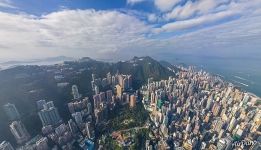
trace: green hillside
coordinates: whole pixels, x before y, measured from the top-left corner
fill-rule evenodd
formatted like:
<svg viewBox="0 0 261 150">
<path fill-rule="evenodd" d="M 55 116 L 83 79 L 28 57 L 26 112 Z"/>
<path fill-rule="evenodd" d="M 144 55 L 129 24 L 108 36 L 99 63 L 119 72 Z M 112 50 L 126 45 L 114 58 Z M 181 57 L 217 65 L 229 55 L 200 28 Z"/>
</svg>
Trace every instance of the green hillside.
<svg viewBox="0 0 261 150">
<path fill-rule="evenodd" d="M 155 79 L 169 78 L 167 77 L 175 74 L 155 60 L 149 57 L 134 57 L 133 59 L 124 62 L 110 63 L 98 61 L 88 58 L 83 58 L 78 61 L 70 61 L 66 62 L 62 65 L 38 66 L 21 66 L 6 70 L 0 71 L 0 106 L 2 106 L 8 102 L 15 104 L 22 116 L 22 120 L 31 134 L 31 135 L 35 135 L 40 132 L 41 127 L 41 123 L 37 115 L 36 105 L 35 101 L 42 99 L 50 100 L 54 101 L 55 105 L 58 109 L 62 117 L 65 121 L 69 119 L 69 117 L 66 103 L 70 101 L 72 97 L 71 94 L 71 85 L 74 84 L 78 85 L 79 91 L 83 96 L 92 96 L 90 80 L 91 82 L 91 74 L 94 73 L 99 77 L 105 77 L 108 72 L 114 74 L 117 72 L 125 74 L 131 74 L 133 77 L 133 85 L 134 89 L 138 89 L 143 83 L 147 82 L 147 77 L 152 77 Z M 8 121 L 2 107 L 0 107 L 0 141 L 3 140 L 7 140 L 14 143 L 14 139 L 9 130 Z M 68 82 L 69 86 L 62 88 L 57 87 L 57 82 L 53 77 L 58 74 L 59 75 L 63 75 L 65 78 L 58 82 Z"/>
</svg>

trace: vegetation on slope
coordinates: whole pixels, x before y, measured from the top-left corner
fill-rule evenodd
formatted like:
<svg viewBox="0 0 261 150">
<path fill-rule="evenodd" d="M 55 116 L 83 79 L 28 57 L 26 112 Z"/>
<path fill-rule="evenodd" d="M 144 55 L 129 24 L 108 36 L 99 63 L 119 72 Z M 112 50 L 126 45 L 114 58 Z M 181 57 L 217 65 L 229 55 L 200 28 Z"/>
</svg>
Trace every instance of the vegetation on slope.
<svg viewBox="0 0 261 150">
<path fill-rule="evenodd" d="M 168 78 L 169 75 L 174 75 L 174 73 L 164 67 L 158 62 L 149 57 L 134 57 L 133 59 L 128 61 L 115 63 L 109 63 L 93 60 L 89 58 L 84 58 L 78 61 L 65 62 L 63 66 L 58 65 L 44 66 L 21 66 L 1 71 L 0 72 L 0 106 L 1 106 L 9 102 L 15 104 L 22 116 L 22 120 L 32 136 L 40 133 L 41 125 L 39 117 L 37 116 L 36 101 L 42 99 L 50 100 L 54 101 L 56 107 L 64 120 L 67 121 L 70 116 L 66 104 L 72 99 L 71 92 L 71 85 L 75 84 L 78 85 L 79 91 L 83 96 L 88 96 L 91 98 L 92 93 L 90 81 L 91 81 L 91 74 L 95 73 L 97 77 L 105 77 L 108 72 L 115 74 L 116 72 L 126 74 L 131 74 L 133 77 L 133 85 L 134 89 L 138 89 L 143 83 L 147 82 L 147 77 L 152 77 L 156 79 Z M 7 140 L 14 143 L 14 139 L 9 130 L 8 124 L 9 124 L 8 120 L 2 108 L 0 107 L 0 141 Z M 69 86 L 62 88 L 57 88 L 57 81 L 53 78 L 59 71 L 65 78 L 60 82 L 68 82 Z"/>
</svg>

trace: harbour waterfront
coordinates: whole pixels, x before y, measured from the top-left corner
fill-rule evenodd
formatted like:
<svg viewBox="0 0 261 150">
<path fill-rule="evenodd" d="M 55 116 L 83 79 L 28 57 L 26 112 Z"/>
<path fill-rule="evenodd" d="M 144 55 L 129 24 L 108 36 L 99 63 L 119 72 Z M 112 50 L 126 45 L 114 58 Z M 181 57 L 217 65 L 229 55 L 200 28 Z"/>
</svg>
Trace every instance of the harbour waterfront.
<svg viewBox="0 0 261 150">
<path fill-rule="evenodd" d="M 209 57 L 205 56 L 185 55 L 176 55 L 168 56 L 164 55 L 157 59 L 165 60 L 170 62 L 174 64 L 195 65 L 198 69 L 202 69 L 213 74 L 219 75 L 220 76 L 225 80 L 230 82 L 241 87 L 241 88 L 258 96 L 261 97 L 261 68 L 260 70 L 261 63 L 261 59 L 257 58 L 236 58 L 231 57 L 227 58 L 223 57 Z"/>
</svg>

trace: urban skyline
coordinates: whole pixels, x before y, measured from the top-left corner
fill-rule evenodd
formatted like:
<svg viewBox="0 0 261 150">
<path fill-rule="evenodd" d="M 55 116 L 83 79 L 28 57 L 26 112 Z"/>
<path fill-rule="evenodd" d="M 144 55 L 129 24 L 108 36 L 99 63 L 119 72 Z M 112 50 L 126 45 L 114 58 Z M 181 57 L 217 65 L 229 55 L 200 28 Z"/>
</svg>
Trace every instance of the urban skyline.
<svg viewBox="0 0 261 150">
<path fill-rule="evenodd" d="M 166 79 L 159 79 L 147 78 L 147 83 L 143 84 L 138 90 L 133 90 L 133 79 L 132 75 L 121 74 L 117 70 L 116 74 L 107 73 L 98 78 L 93 72 L 89 83 L 92 90 L 92 97 L 83 97 L 77 85 L 72 84 L 70 90 L 71 99 L 66 105 L 70 115 L 68 120 L 60 117 L 59 112 L 52 101 L 42 100 L 35 101 L 38 112 L 38 116 L 42 123 L 42 129 L 36 136 L 31 137 L 23 123 L 20 120 L 20 115 L 14 104 L 9 103 L 4 106 L 4 110 L 10 121 L 10 130 L 18 145 L 13 146 L 7 141 L 3 141 L 0 146 L 5 150 L 14 148 L 23 150 L 74 149 L 95 149 L 120 148 L 127 147 L 133 149 L 141 149 L 146 148 L 147 150 L 160 149 L 181 149 L 190 150 L 194 149 L 227 150 L 236 148 L 256 150 L 260 148 L 260 98 L 247 92 L 232 84 L 222 80 L 220 76 L 210 74 L 201 70 L 198 71 L 193 67 L 186 68 L 181 66 L 176 66 L 179 70 L 169 69 L 174 74 Z M 144 135 L 142 144 L 135 140 L 139 134 Z M 139 61 L 143 61 L 144 58 L 139 58 L 133 62 Z M 123 122 L 118 122 L 120 118 Z"/>
<path fill-rule="evenodd" d="M 0 0 L 0 150 L 136 150 L 261 150 L 261 145 L 261 43 L 261 0 L 105 0 Z"/>
</svg>

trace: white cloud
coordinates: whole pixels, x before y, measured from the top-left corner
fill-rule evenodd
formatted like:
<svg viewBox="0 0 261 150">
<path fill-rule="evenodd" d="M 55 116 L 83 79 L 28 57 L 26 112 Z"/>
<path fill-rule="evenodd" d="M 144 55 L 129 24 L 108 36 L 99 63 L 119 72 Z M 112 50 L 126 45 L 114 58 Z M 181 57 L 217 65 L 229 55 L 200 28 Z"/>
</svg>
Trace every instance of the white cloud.
<svg viewBox="0 0 261 150">
<path fill-rule="evenodd" d="M 258 0 L 250 0 L 252 1 L 244 0 L 200 0 L 198 1 L 187 1 L 184 5 L 180 5 L 176 7 L 171 11 L 163 15 L 163 20 L 168 21 L 175 19 L 176 20 L 184 20 L 200 16 L 207 15 L 213 13 L 230 10 L 231 11 L 242 11 L 242 13 L 244 13 L 243 11 L 250 11 L 247 9 L 260 6 L 261 2 Z"/>
<path fill-rule="evenodd" d="M 166 20 L 177 19 L 177 20 L 186 19 L 191 17 L 195 15 L 200 15 L 207 14 L 211 12 L 216 11 L 214 9 L 219 6 L 223 4 L 226 4 L 230 2 L 230 0 L 217 0 L 219 1 L 213 0 L 201 0 L 197 1 L 193 1 L 195 2 L 189 1 L 188 1 L 182 6 L 180 5 L 176 7 L 170 12 L 164 15 L 164 19 Z"/>
<path fill-rule="evenodd" d="M 152 55 L 161 52 L 185 51 L 193 53 L 198 51 L 203 52 L 209 52 L 209 48 L 216 52 L 228 50 L 228 47 L 233 47 L 231 53 L 238 49 L 242 51 L 248 47 L 255 51 L 261 47 L 260 43 L 261 29 L 260 31 L 261 15 L 260 2 L 254 0 L 250 2 L 248 0 L 241 3 L 231 3 L 225 7 L 219 5 L 219 11 L 211 11 L 214 9 L 203 9 L 210 12 L 191 18 L 168 23 L 157 28 L 154 28 L 162 24 L 158 22 L 158 16 L 155 14 L 142 14 L 140 17 L 135 11 L 131 12 L 119 10 L 98 11 L 94 10 L 64 10 L 51 13 L 39 17 L 26 14 L 16 14 L 0 12 L 0 58 L 35 58 L 62 55 L 79 57 L 88 56 L 96 58 L 114 58 L 131 57 L 134 55 Z M 241 17 L 227 23 L 226 18 L 240 14 Z M 181 34 L 175 35 L 175 31 L 181 31 L 188 29 L 193 29 L 187 32 Z M 220 22 L 205 29 L 204 25 L 210 24 Z M 146 16 L 150 22 L 143 21 Z M 174 31 L 174 34 L 165 34 L 165 33 Z M 194 29 L 194 27 L 201 27 L 201 30 Z M 151 34 L 156 31 L 159 34 Z"/>
<path fill-rule="evenodd" d="M 177 4 L 182 0 L 154 0 L 154 3 L 155 5 L 160 11 L 165 12 L 170 10 Z"/>
<path fill-rule="evenodd" d="M 158 18 L 155 14 L 149 14 L 148 17 L 148 21 L 151 22 L 155 22 L 159 19 Z"/>
<path fill-rule="evenodd" d="M 166 51 L 171 52 L 203 55 L 222 56 L 232 57 L 243 56 L 249 56 L 253 55 L 260 58 L 261 54 L 260 47 L 261 49 L 261 38 L 260 40 L 261 32 L 261 14 L 256 15 L 247 16 L 237 20 L 215 26 L 205 29 L 200 30 L 180 36 L 176 36 L 165 40 L 169 44 L 166 47 Z"/>
<path fill-rule="evenodd" d="M 219 13 L 211 14 L 207 15 L 196 18 L 191 19 L 182 21 L 178 21 L 170 23 L 168 23 L 159 28 L 157 28 L 153 31 L 156 33 L 165 32 L 171 32 L 188 29 L 195 27 L 199 27 L 199 26 L 208 24 L 213 23 L 232 16 L 236 15 L 239 12 L 235 11 L 224 11 Z"/>
<path fill-rule="evenodd" d="M 63 10 L 65 11 L 54 12 L 41 17 L 26 15 L 4 13 L 0 13 L 0 44 L 3 47 L 0 47 L 1 57 L 40 57 L 43 55 L 51 56 L 57 54 L 61 54 L 75 56 L 86 55 L 96 57 L 100 55 L 105 55 L 105 53 L 116 52 L 135 45 L 139 45 L 140 41 L 144 40 L 144 34 L 150 30 L 150 27 L 143 22 L 133 16 L 128 15 L 117 11 L 106 11 L 84 10 Z"/>
<path fill-rule="evenodd" d="M 214 0 L 205 0 L 201 1 L 197 1 L 193 3 L 193 2 L 189 1 L 183 6 L 178 6 L 174 8 L 172 12 L 168 13 L 165 14 L 161 20 L 168 21 L 172 19 L 176 20 L 172 22 L 169 22 L 154 30 L 154 33 L 167 32 L 171 32 L 180 30 L 189 29 L 196 27 L 212 24 L 219 23 L 219 22 L 229 18 L 229 17 L 244 16 L 252 14 L 256 12 L 261 7 L 261 3 L 259 0 L 245 1 L 245 0 L 234 2 L 228 2 L 228 0 L 212 1 Z"/>
<path fill-rule="evenodd" d="M 147 0 L 127 0 L 127 4 L 132 5 L 145 1 Z"/>
<path fill-rule="evenodd" d="M 0 0 L 0 9 L 1 7 L 4 8 L 16 8 L 15 5 L 14 7 L 10 0 Z"/>
</svg>

